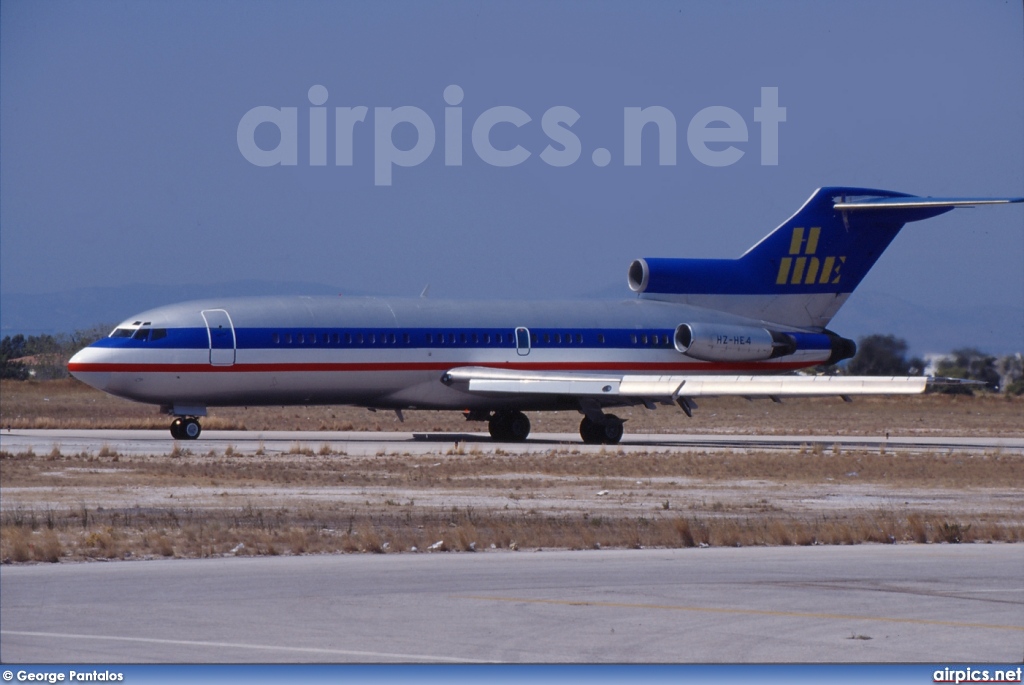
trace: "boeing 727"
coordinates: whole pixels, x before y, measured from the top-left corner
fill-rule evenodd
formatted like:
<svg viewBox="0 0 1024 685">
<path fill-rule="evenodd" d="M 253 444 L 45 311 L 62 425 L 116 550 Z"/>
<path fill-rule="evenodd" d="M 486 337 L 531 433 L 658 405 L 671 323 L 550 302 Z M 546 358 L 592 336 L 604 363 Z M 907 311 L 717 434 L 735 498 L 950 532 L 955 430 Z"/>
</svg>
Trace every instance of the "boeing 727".
<svg viewBox="0 0 1024 685">
<path fill-rule="evenodd" d="M 198 301 L 159 307 L 134 316 L 69 360 L 69 373 L 87 384 L 114 395 L 159 406 L 173 418 L 170 431 L 174 439 L 196 439 L 209 406 L 343 404 L 390 410 L 423 409 L 463 410 L 469 420 L 487 421 L 494 440 L 523 441 L 531 430 L 525 411 L 576 410 L 583 415 L 579 431 L 584 443 L 617 444 L 623 435 L 623 421 L 605 410 L 629 405 L 677 405 L 689 416 L 698 397 L 717 395 L 768 397 L 919 393 L 929 379 L 793 375 L 794 371 L 853 357 L 856 343 L 827 329 L 829 322 L 904 225 L 966 206 L 1024 202 L 1024 198 L 927 198 L 889 191 L 844 187 L 820 187 L 794 215 L 735 260 L 651 258 L 634 260 L 628 269 L 628 286 L 637 296 L 619 301 L 454 301 L 360 297 L 252 297 Z"/>
</svg>

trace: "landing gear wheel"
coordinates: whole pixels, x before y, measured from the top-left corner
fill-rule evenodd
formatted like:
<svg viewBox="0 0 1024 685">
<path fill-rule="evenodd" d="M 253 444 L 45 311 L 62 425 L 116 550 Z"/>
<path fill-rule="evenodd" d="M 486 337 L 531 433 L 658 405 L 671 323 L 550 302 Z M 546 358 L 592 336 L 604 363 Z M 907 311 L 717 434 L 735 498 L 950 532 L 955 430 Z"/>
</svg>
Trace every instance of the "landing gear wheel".
<svg viewBox="0 0 1024 685">
<path fill-rule="evenodd" d="M 509 423 L 509 439 L 513 442 L 521 442 L 526 440 L 529 435 L 531 429 L 531 425 L 527 416 L 523 413 L 517 411 L 512 414 Z"/>
<path fill-rule="evenodd" d="M 201 427 L 198 420 L 191 417 L 184 420 L 183 425 L 183 435 L 184 439 L 193 440 L 197 439 L 201 432 Z"/>
<path fill-rule="evenodd" d="M 607 415 L 608 422 L 603 427 L 604 444 L 614 445 L 620 442 L 624 432 L 623 422 L 613 415 Z"/>
<path fill-rule="evenodd" d="M 607 422 L 600 424 L 596 423 L 587 417 L 583 418 L 580 424 L 580 434 L 585 444 L 606 444 L 613 445 L 619 443 L 623 435 L 623 422 L 613 415 L 606 415 Z"/>
<path fill-rule="evenodd" d="M 169 430 L 173 439 L 180 440 L 194 440 L 198 438 L 201 432 L 201 427 L 198 420 L 192 417 L 184 418 L 174 418 Z"/>
<path fill-rule="evenodd" d="M 526 440 L 530 432 L 531 426 L 528 417 L 520 411 L 501 411 L 496 413 L 489 419 L 489 433 L 494 440 L 506 442 L 521 442 Z"/>
<path fill-rule="evenodd" d="M 508 433 L 509 429 L 507 419 L 507 413 L 496 412 L 488 421 L 488 429 L 493 440 L 503 442 L 508 441 L 509 437 Z"/>
</svg>

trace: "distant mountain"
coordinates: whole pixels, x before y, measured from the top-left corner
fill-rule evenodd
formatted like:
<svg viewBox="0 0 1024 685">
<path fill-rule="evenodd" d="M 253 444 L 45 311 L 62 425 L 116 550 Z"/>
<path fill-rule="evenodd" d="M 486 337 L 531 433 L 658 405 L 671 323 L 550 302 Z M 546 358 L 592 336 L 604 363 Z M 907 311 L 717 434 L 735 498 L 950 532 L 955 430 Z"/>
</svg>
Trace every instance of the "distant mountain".
<svg viewBox="0 0 1024 685">
<path fill-rule="evenodd" d="M 85 288 L 67 292 L 35 294 L 0 293 L 0 337 L 20 333 L 28 335 L 68 333 L 102 324 L 113 325 L 131 315 L 159 305 L 194 299 L 254 295 L 359 295 L 364 293 L 318 283 L 260 281 L 252 280 L 206 285 L 197 284 L 164 286 L 142 284 L 108 288 Z M 840 311 L 829 328 L 844 336 L 855 339 L 872 334 L 892 334 L 907 341 L 912 354 L 945 353 L 957 348 L 973 347 L 998 356 L 1024 351 L 1024 308 L 977 307 L 966 309 L 937 309 L 923 306 L 879 292 L 857 291 Z M 587 294 L 582 297 L 621 299 L 635 297 L 624 284 L 618 283 Z"/>
</svg>

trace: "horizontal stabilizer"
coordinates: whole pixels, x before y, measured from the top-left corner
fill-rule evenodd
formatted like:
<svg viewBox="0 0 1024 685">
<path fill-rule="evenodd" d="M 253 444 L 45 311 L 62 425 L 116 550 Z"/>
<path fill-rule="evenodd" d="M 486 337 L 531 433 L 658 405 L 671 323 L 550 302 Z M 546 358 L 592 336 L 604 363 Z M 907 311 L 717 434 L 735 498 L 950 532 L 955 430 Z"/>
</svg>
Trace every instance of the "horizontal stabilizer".
<svg viewBox="0 0 1024 685">
<path fill-rule="evenodd" d="M 1012 198 L 942 198 L 920 197 L 874 197 L 859 199 L 839 199 L 833 204 L 834 208 L 841 211 L 891 209 L 914 209 L 967 207 L 979 205 L 990 205 L 1016 203 L 1024 202 L 1024 197 Z"/>
</svg>

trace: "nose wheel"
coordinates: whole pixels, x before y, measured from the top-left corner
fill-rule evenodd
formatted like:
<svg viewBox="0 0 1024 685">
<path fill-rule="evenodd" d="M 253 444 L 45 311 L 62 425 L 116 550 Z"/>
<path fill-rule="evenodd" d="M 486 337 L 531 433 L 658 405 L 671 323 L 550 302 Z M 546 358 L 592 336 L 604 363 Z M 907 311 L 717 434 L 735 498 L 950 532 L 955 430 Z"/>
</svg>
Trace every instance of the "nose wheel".
<svg viewBox="0 0 1024 685">
<path fill-rule="evenodd" d="M 193 417 L 179 417 L 174 419 L 170 427 L 170 433 L 174 439 L 189 440 L 194 440 L 198 438 L 201 433 L 201 426 L 198 420 Z"/>
</svg>

